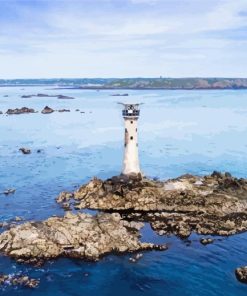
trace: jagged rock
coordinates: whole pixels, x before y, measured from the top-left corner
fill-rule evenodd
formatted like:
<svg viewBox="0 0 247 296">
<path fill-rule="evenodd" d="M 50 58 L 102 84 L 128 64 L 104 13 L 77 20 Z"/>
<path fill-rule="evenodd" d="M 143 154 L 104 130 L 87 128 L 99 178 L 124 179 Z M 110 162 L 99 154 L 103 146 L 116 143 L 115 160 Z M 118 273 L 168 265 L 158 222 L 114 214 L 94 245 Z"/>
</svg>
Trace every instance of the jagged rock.
<svg viewBox="0 0 247 296">
<path fill-rule="evenodd" d="M 19 151 L 20 151 L 24 154 L 31 154 L 31 150 L 27 148 L 22 147 L 22 148 L 19 149 Z"/>
<path fill-rule="evenodd" d="M 54 112 L 55 111 L 51 108 L 47 106 L 45 106 L 43 110 L 40 112 L 43 114 L 49 114 Z"/>
<path fill-rule="evenodd" d="M 123 221 L 118 213 L 108 214 L 100 214 L 93 216 L 88 214 L 80 213 L 76 215 L 69 212 L 63 217 L 52 217 L 42 222 L 28 222 L 14 227 L 0 234 L 0 251 L 5 254 L 13 258 L 27 262 L 35 262 L 52 258 L 65 257 L 82 258 L 92 260 L 98 260 L 101 256 L 111 252 L 115 252 L 119 253 L 153 249 L 160 250 L 164 250 L 168 247 L 165 245 L 157 245 L 150 243 L 141 243 L 138 238 L 140 236 L 138 230 L 131 224 L 126 225 L 127 221 Z"/>
<path fill-rule="evenodd" d="M 0 112 L 1 116 L 3 113 L 1 110 Z"/>
<path fill-rule="evenodd" d="M 70 192 L 61 192 L 57 198 L 56 199 L 57 202 L 60 203 L 68 201 L 74 197 L 74 194 Z"/>
<path fill-rule="evenodd" d="M 235 270 L 235 274 L 237 279 L 241 282 L 243 283 L 247 283 L 247 266 L 243 267 L 240 267 Z"/>
<path fill-rule="evenodd" d="M 68 109 L 62 109 L 58 110 L 58 112 L 70 112 L 70 110 Z"/>
<path fill-rule="evenodd" d="M 129 219 L 138 212 L 141 213 L 141 217 L 134 217 L 138 220 L 151 222 L 152 228 L 160 234 L 175 234 L 183 238 L 188 237 L 192 231 L 201 234 L 207 234 L 230 235 L 247 230 L 247 180 L 234 178 L 228 173 L 222 173 L 214 172 L 212 175 L 201 177 L 189 175 L 184 175 L 176 179 L 169 180 L 164 182 L 151 180 L 137 176 L 121 176 L 113 177 L 105 181 L 95 178 L 87 184 L 82 186 L 72 194 L 68 195 L 61 194 L 57 199 L 57 202 L 67 202 L 71 199 L 77 209 L 89 208 L 91 209 L 108 210 L 121 212 L 122 216 Z"/>
<path fill-rule="evenodd" d="M 0 274 L 0 285 L 11 285 L 15 286 L 18 285 L 30 288 L 36 288 L 39 284 L 39 280 L 30 278 L 28 276 L 24 275 L 8 275 Z"/>
<path fill-rule="evenodd" d="M 205 245 L 210 244 L 214 242 L 214 240 L 210 238 L 201 238 L 200 241 L 201 244 Z"/>
<path fill-rule="evenodd" d="M 70 210 L 71 210 L 70 203 L 63 202 L 65 203 L 62 204 L 62 208 L 67 211 Z"/>
<path fill-rule="evenodd" d="M 23 108 L 9 109 L 7 110 L 6 114 L 11 115 L 16 114 L 31 113 L 35 113 L 36 111 L 34 109 L 25 107 L 21 107 Z"/>
</svg>

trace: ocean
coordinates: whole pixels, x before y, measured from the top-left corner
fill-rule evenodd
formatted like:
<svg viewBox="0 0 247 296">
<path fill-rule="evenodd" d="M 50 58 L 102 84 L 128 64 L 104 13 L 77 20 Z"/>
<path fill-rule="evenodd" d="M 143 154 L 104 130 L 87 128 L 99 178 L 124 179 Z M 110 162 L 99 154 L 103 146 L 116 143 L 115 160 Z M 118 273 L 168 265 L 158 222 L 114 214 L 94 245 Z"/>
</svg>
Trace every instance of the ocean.
<svg viewBox="0 0 247 296">
<path fill-rule="evenodd" d="M 70 191 L 87 182 L 94 176 L 105 179 L 121 172 L 123 156 L 124 129 L 121 114 L 121 106 L 116 102 L 142 102 L 141 113 L 138 124 L 140 162 L 143 173 L 148 177 L 163 179 L 173 178 L 188 173 L 199 175 L 211 174 L 213 170 L 226 171 L 237 177 L 247 178 L 247 90 L 102 90 L 56 89 L 52 86 L 11 86 L 0 88 L 0 111 L 6 112 L 7 108 L 28 107 L 40 111 L 47 105 L 54 109 L 70 109 L 72 112 L 45 114 L 0 115 L 0 193 L 9 188 L 15 188 L 16 192 L 10 196 L 0 195 L 0 222 L 13 220 L 18 215 L 26 221 L 45 219 L 54 214 L 62 216 L 65 212 L 54 200 L 61 191 Z M 108 255 L 98 262 L 88 262 L 63 258 L 47 262 L 44 266 L 40 267 L 18 264 L 13 260 L 0 255 L 0 272 L 5 274 L 24 273 L 31 277 L 40 279 L 39 287 L 32 290 L 21 287 L 0 287 L 0 295 L 98 295 L 102 296 L 121 295 L 164 295 L 175 296 L 186 295 L 209 296 L 218 295 L 241 296 L 247 294 L 247 286 L 238 282 L 234 274 L 235 268 L 247 264 L 247 233 L 227 237 L 215 237 L 215 243 L 205 246 L 199 243 L 201 236 L 193 234 L 185 241 L 173 236 L 157 236 L 147 223 L 142 231 L 142 241 L 168 243 L 169 249 L 163 252 L 155 251 L 145 252 L 143 257 L 136 263 L 129 263 L 130 254 L 120 255 Z M 22 95 L 38 94 L 36 93 L 68 95 L 76 98 L 72 100 L 58 99 L 54 97 L 43 97 L 21 98 Z M 18 151 L 20 147 L 26 147 L 32 150 L 31 155 L 24 155 Z M 111 96 L 116 93 L 129 93 L 127 97 Z"/>
</svg>

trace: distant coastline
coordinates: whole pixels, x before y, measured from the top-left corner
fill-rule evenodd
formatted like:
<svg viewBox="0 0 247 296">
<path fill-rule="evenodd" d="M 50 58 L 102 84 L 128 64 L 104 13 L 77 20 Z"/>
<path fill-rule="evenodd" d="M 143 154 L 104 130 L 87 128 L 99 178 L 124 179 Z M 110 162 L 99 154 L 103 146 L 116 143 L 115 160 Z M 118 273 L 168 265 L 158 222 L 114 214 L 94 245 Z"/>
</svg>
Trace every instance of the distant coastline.
<svg viewBox="0 0 247 296">
<path fill-rule="evenodd" d="M 89 78 L 61 79 L 57 78 L 51 79 L 0 79 L 0 87 L 9 87 L 15 86 L 19 87 L 38 86 L 48 86 L 57 88 L 72 89 L 84 89 L 107 90 L 121 89 L 144 90 L 150 90 L 154 89 L 165 90 L 207 90 L 228 89 L 230 90 L 247 89 L 247 78 L 165 78 L 159 77 L 161 78 Z"/>
</svg>

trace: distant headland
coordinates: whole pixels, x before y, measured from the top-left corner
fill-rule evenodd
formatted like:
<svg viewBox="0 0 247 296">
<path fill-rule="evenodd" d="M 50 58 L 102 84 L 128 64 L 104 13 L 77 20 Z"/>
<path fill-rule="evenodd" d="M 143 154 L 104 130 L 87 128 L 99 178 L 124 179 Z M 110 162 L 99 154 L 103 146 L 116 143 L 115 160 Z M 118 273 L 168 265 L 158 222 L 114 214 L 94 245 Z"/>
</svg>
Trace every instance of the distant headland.
<svg viewBox="0 0 247 296">
<path fill-rule="evenodd" d="M 182 90 L 225 89 L 247 89 L 247 78 L 165 78 L 161 77 L 159 78 L 74 78 L 76 79 L 68 78 L 38 79 L 0 79 L 0 86 L 39 86 L 44 85 L 62 88 L 85 89 L 138 89 L 143 90 L 154 89 L 177 90 L 182 89 Z"/>
</svg>

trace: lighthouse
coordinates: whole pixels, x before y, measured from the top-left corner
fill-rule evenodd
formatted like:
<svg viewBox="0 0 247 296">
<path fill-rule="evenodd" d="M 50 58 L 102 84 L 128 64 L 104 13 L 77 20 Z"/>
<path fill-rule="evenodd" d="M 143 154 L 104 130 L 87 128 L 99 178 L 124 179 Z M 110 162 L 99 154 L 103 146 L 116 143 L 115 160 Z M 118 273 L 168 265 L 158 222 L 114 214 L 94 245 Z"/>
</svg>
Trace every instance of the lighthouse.
<svg viewBox="0 0 247 296">
<path fill-rule="evenodd" d="M 124 146 L 124 156 L 122 174 L 125 175 L 132 175 L 139 174 L 141 173 L 139 164 L 138 149 L 138 133 L 137 122 L 140 114 L 139 105 L 141 104 L 129 104 L 119 103 L 123 105 L 122 115 L 123 115 L 125 125 Z"/>
</svg>

